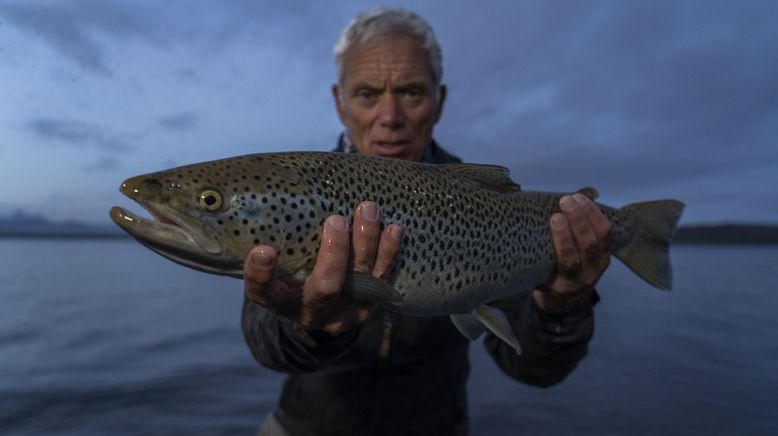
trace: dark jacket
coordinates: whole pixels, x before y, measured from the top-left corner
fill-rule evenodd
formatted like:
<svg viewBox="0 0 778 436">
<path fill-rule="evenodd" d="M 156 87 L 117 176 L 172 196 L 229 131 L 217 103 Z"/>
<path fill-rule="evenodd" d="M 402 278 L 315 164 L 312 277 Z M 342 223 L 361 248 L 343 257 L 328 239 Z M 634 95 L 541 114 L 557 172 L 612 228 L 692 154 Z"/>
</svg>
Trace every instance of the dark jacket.
<svg viewBox="0 0 778 436">
<path fill-rule="evenodd" d="M 367 322 L 357 329 L 335 336 L 319 331 L 307 332 L 291 320 L 275 315 L 259 305 L 247 300 L 244 305 L 242 326 L 246 341 L 256 359 L 266 367 L 288 373 L 274 417 L 292 435 L 454 435 L 467 433 L 467 401 L 465 387 L 469 369 L 468 353 L 469 341 L 462 336 L 447 317 L 415 317 L 395 314 L 378 307 Z M 524 352 L 518 356 L 513 349 L 490 333 L 485 336 L 484 344 L 497 365 L 508 375 L 523 382 L 538 386 L 549 386 L 563 379 L 584 356 L 593 333 L 593 310 L 589 301 L 563 317 L 545 314 L 536 306 L 530 291 L 493 304 L 505 311 Z M 459 162 L 433 142 L 424 160 L 435 163 Z M 344 151 L 347 146 L 341 139 L 339 151 Z"/>
</svg>

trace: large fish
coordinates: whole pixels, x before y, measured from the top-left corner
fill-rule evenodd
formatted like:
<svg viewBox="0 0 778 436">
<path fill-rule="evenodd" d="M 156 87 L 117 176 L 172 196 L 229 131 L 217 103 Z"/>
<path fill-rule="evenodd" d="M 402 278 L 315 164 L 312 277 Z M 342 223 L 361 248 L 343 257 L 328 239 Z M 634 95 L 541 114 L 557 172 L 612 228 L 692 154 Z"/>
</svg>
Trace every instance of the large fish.
<svg viewBox="0 0 778 436">
<path fill-rule="evenodd" d="M 383 224 L 396 223 L 405 227 L 405 234 L 392 276 L 387 284 L 364 274 L 350 273 L 345 291 L 357 298 L 379 302 L 395 312 L 414 315 L 452 315 L 452 321 L 468 338 L 476 338 L 487 328 L 521 351 L 503 313 L 486 303 L 528 290 L 548 280 L 555 268 L 555 255 L 548 224 L 551 214 L 559 211 L 558 202 L 563 193 L 522 191 L 509 177 L 507 169 L 498 166 L 466 164 L 431 165 L 400 160 L 341 153 L 298 152 L 248 155 L 185 166 L 132 178 L 123 183 L 120 190 L 150 212 L 154 219 L 145 219 L 117 206 L 110 210 L 113 221 L 147 247 L 177 263 L 210 273 L 242 277 L 243 261 L 254 245 L 267 244 L 277 248 L 279 274 L 303 278 L 313 269 L 323 222 L 331 213 L 350 217 L 359 201 L 372 200 L 381 206 Z M 648 283 L 660 289 L 669 289 L 673 280 L 667 249 L 684 205 L 674 199 L 631 204 L 618 209 L 598 204 L 611 223 L 611 245 L 614 255 Z M 597 191 L 587 188 L 580 191 L 594 200 Z"/>
</svg>

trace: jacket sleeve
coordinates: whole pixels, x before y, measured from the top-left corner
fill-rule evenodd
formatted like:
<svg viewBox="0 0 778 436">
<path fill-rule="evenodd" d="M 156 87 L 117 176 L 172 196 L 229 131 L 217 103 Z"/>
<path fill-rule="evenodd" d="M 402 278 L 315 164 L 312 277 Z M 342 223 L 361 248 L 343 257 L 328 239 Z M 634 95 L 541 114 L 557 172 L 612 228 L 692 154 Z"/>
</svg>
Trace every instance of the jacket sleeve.
<svg viewBox="0 0 778 436">
<path fill-rule="evenodd" d="M 544 312 L 537 305 L 532 297 L 532 291 L 493 304 L 505 312 L 522 347 L 522 354 L 517 354 L 515 350 L 489 332 L 484 341 L 486 348 L 498 366 L 506 373 L 516 379 L 532 385 L 546 387 L 557 383 L 564 379 L 587 353 L 588 343 L 593 335 L 593 304 L 600 299 L 595 292 L 592 297 L 563 315 L 555 315 Z"/>
<path fill-rule="evenodd" d="M 358 328 L 335 336 L 323 331 L 306 331 L 300 325 L 289 319 L 273 313 L 262 306 L 244 298 L 242 318 L 242 330 L 248 346 L 256 360 L 265 367 L 284 372 L 310 372 L 321 368 L 336 360 L 348 351 L 355 341 L 359 331 Z"/>
</svg>

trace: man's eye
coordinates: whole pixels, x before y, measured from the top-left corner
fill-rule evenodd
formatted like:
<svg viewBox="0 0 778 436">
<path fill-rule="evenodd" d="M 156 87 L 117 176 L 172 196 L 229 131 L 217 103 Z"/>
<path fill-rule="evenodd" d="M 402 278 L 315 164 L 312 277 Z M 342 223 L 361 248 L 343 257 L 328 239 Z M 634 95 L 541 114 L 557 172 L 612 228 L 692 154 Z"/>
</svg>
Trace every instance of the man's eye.
<svg viewBox="0 0 778 436">
<path fill-rule="evenodd" d="M 356 94 L 357 97 L 363 99 L 369 99 L 373 98 L 377 95 L 374 91 L 366 90 L 358 90 Z"/>
<path fill-rule="evenodd" d="M 404 96 L 409 99 L 412 100 L 416 101 L 421 99 L 425 95 L 423 91 L 419 89 L 409 89 L 404 92 Z"/>
</svg>

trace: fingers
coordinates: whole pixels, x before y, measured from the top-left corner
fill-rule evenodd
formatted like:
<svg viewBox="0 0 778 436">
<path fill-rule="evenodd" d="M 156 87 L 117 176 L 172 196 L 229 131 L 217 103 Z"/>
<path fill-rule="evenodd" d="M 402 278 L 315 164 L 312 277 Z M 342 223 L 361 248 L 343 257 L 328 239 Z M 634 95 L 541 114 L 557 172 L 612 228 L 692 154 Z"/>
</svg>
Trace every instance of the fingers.
<svg viewBox="0 0 778 436">
<path fill-rule="evenodd" d="M 267 303 L 266 294 L 270 288 L 270 284 L 274 277 L 277 257 L 275 249 L 270 246 L 262 245 L 254 248 L 244 262 L 243 270 L 244 278 L 244 289 L 248 298 L 253 301 L 263 304 Z"/>
<path fill-rule="evenodd" d="M 581 204 L 584 200 L 580 199 L 575 196 L 565 196 L 560 201 L 560 207 L 569 225 L 575 244 L 578 249 L 578 254 L 582 264 L 581 267 L 589 265 L 598 259 L 600 252 L 599 244 L 596 236 L 586 216 L 585 211 Z"/>
<path fill-rule="evenodd" d="M 344 282 L 346 273 L 348 269 L 350 249 L 348 223 L 344 217 L 336 215 L 328 217 L 323 228 L 320 248 L 315 265 L 311 274 L 306 281 L 304 288 L 304 306 L 308 306 L 313 310 L 335 299 L 340 292 Z"/>
<path fill-rule="evenodd" d="M 354 214 L 352 252 L 353 270 L 361 272 L 372 272 L 378 250 L 380 233 L 379 208 L 375 203 L 367 201 L 359 204 Z"/>
<path fill-rule="evenodd" d="M 374 267 L 372 272 L 374 277 L 384 280 L 387 280 L 392 271 L 396 257 L 400 250 L 403 234 L 403 229 L 400 225 L 392 224 L 385 228 L 381 235 L 378 247 L 378 251 Z"/>
<path fill-rule="evenodd" d="M 375 277 L 384 278 L 390 274 L 401 245 L 402 229 L 399 225 L 390 225 L 382 232 L 380 228 L 380 210 L 374 202 L 363 202 L 356 208 L 353 225 L 350 230 L 347 220 L 338 214 L 328 217 L 322 229 L 321 242 L 313 270 L 301 287 L 289 285 L 284 278 L 278 279 L 276 271 L 277 254 L 270 246 L 256 247 L 244 264 L 244 281 L 247 295 L 253 300 L 277 312 L 294 320 L 307 329 L 323 329 L 332 333 L 336 333 L 363 323 L 368 319 L 376 305 L 371 302 L 357 301 L 347 298 L 339 298 L 347 272 L 352 270 L 372 273 Z"/>
<path fill-rule="evenodd" d="M 583 215 L 581 227 L 586 229 L 580 233 L 573 229 L 573 233 L 584 263 L 583 270 L 589 272 L 588 281 L 593 285 L 605 269 L 609 265 L 610 257 L 609 244 L 610 246 L 610 224 L 606 217 L 590 199 L 581 194 L 576 194 L 572 196 L 576 201 Z"/>
<path fill-rule="evenodd" d="M 576 199 L 583 210 L 587 220 L 590 225 L 601 248 L 604 254 L 607 254 L 609 259 L 610 243 L 610 233 L 611 225 L 607 218 L 599 208 L 591 200 L 580 194 L 576 194 L 572 197 Z"/>
<path fill-rule="evenodd" d="M 552 215 L 550 222 L 551 233 L 556 255 L 557 263 L 556 273 L 562 276 L 572 278 L 576 277 L 580 273 L 581 267 L 581 262 L 571 231 L 570 227 L 565 215 L 558 213 Z"/>
<path fill-rule="evenodd" d="M 555 283 L 557 290 L 563 292 L 581 289 L 593 286 L 610 262 L 609 243 L 610 225 L 606 217 L 593 202 L 581 194 L 576 194 L 572 196 L 565 196 L 560 201 L 561 214 L 554 214 L 551 219 L 551 230 L 557 257 L 557 274 L 564 280 L 559 280 Z"/>
<path fill-rule="evenodd" d="M 356 209 L 353 227 L 352 253 L 353 271 L 370 272 L 373 276 L 383 279 L 387 278 L 391 272 L 394 264 L 394 259 L 399 251 L 402 238 L 402 227 L 396 224 L 388 225 L 381 233 L 380 226 L 380 210 L 377 204 L 367 201 L 359 204 Z"/>
</svg>

